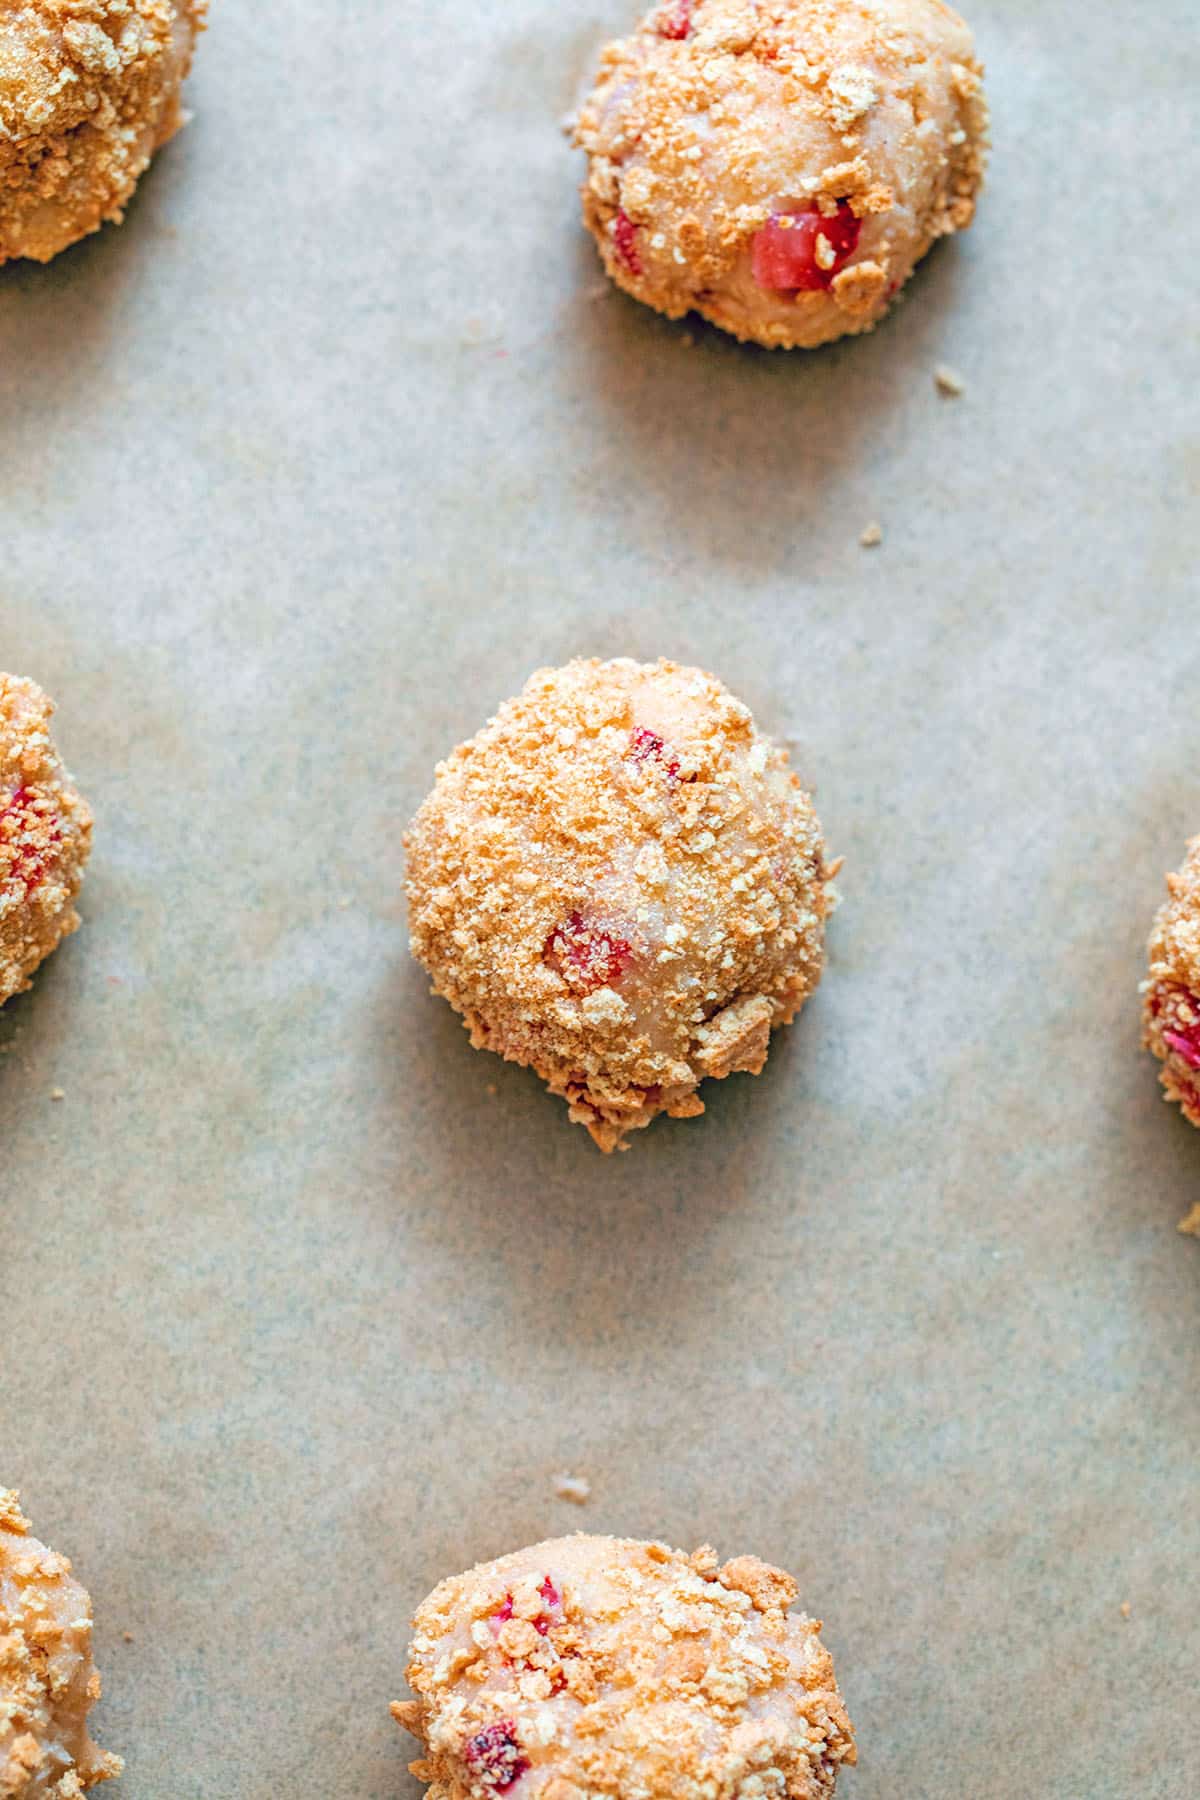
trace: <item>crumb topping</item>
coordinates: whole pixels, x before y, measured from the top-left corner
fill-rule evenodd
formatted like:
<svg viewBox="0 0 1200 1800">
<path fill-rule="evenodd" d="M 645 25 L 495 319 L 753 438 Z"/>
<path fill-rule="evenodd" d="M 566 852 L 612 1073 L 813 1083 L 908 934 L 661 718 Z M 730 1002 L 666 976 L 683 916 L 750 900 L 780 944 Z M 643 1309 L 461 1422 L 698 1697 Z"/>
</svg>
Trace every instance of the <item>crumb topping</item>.
<svg viewBox="0 0 1200 1800">
<path fill-rule="evenodd" d="M 582 208 L 611 275 L 634 295 L 674 318 L 694 309 L 736 335 L 769 345 L 814 344 L 874 323 L 934 240 L 971 224 L 987 153 L 987 112 L 971 35 L 957 15 L 937 0 L 673 0 L 651 12 L 634 34 L 603 49 L 597 80 L 576 121 L 574 140 L 589 156 Z M 833 268 L 842 251 L 833 238 L 815 267 L 839 280 L 783 282 L 783 268 L 757 246 L 760 234 L 782 218 L 811 213 L 831 220 L 841 211 L 857 224 L 848 268 Z"/>
<path fill-rule="evenodd" d="M 751 1556 L 723 1565 L 707 1545 L 690 1556 L 663 1545 L 579 1534 L 514 1553 L 442 1583 L 416 1612 L 407 1678 L 418 1699 L 393 1705 L 393 1715 L 426 1746 L 412 1772 L 429 1784 L 430 1800 L 485 1799 L 499 1791 L 548 1800 L 637 1794 L 654 1800 L 825 1800 L 834 1793 L 839 1769 L 857 1760 L 853 1736 L 818 1622 L 790 1610 L 798 1592 L 791 1577 Z M 516 1617 L 534 1605 L 544 1579 L 562 1595 L 559 1613 L 544 1636 L 495 1637 L 490 1624 L 502 1594 L 513 1594 Z"/>
<path fill-rule="evenodd" d="M 1181 870 L 1167 876 L 1168 898 L 1157 915 L 1149 947 L 1149 979 L 1143 985 L 1143 1042 L 1164 1065 L 1159 1077 L 1169 1100 L 1178 1102 L 1191 1123 L 1200 1127 L 1200 836 L 1188 845 L 1188 855 Z"/>
<path fill-rule="evenodd" d="M 30 681 L 0 673 L 0 1004 L 28 987 L 35 969 L 80 922 L 73 903 L 81 885 L 91 841 L 92 814 L 65 772 L 48 731 L 54 703 Z"/>
<path fill-rule="evenodd" d="M 771 1029 L 792 1019 L 821 977 L 824 924 L 833 902 L 819 824 L 784 752 L 758 732 L 749 711 L 711 676 L 664 661 L 648 666 L 621 659 L 539 671 L 481 732 L 438 767 L 436 784 L 406 835 L 412 949 L 442 994 L 462 1015 L 475 1043 L 535 1069 L 606 1150 L 661 1111 L 684 1117 L 704 1110 L 696 1090 L 703 1077 L 762 1069 Z"/>
<path fill-rule="evenodd" d="M 102 1753 L 87 1735 L 87 1715 L 100 1694 L 100 1681 L 91 1656 L 91 1606 L 88 1594 L 71 1575 L 71 1564 L 32 1537 L 14 1491 L 0 1490 L 0 1800 L 67 1800 L 121 1772 L 121 1759 Z"/>
<path fill-rule="evenodd" d="M 182 124 L 178 91 L 189 67 L 195 36 L 203 27 L 207 0 L 11 0 L 0 11 L 0 261 L 25 255 L 43 261 L 109 219 L 118 219 L 150 157 Z"/>
</svg>

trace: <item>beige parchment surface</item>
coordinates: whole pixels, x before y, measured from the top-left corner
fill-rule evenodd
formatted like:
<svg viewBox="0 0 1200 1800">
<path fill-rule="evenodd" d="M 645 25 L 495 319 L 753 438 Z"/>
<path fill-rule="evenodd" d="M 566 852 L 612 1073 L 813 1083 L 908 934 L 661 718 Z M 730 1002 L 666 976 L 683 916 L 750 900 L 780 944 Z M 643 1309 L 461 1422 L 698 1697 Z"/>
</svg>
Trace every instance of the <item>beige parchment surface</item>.
<svg viewBox="0 0 1200 1800">
<path fill-rule="evenodd" d="M 1193 1800 L 1200 1786 L 1197 1446 L 1200 1246 L 1174 1229 L 1200 1191 L 1200 1137 L 1164 1106 L 1138 1042 L 1137 981 L 1163 874 L 1200 826 L 1200 651 L 1197 646 L 1196 16 L 1185 0 L 1137 8 L 983 0 L 973 10 L 995 104 L 994 175 L 975 233 L 934 256 L 887 327 L 815 357 L 769 355 L 660 321 L 607 292 L 575 217 L 576 165 L 557 132 L 596 44 L 634 16 L 628 1 L 218 5 L 190 89 L 196 122 L 163 156 L 127 220 L 47 268 L 0 272 L 0 666 L 36 676 L 59 698 L 61 743 L 99 818 L 82 931 L 0 1017 L 0 1474 L 93 1588 L 106 1692 L 97 1733 L 129 1760 L 122 1800 L 387 1800 L 416 1794 L 386 1703 L 401 1692 L 408 1612 L 441 1574 L 576 1525 L 754 1552 L 792 1568 L 827 1630 L 862 1744 L 847 1800 Z M 606 1161 L 529 1075 L 477 1054 L 406 955 L 400 836 L 440 757 L 539 665 L 579 653 L 669 654 L 716 669 L 794 749 L 846 870 L 825 985 L 760 1078 L 714 1088 L 704 1120 L 658 1126 Z M 584 1512 L 554 1498 L 560 1468 L 591 1479 Z M 940 362 L 964 375 L 961 400 L 934 390 Z"/>
</svg>

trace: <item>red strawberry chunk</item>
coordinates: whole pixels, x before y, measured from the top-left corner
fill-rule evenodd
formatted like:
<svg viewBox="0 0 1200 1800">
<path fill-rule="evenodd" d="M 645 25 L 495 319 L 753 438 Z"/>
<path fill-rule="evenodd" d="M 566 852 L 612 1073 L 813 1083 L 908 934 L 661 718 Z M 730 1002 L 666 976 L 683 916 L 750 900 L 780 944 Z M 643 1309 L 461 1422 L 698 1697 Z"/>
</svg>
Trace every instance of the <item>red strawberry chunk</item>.
<svg viewBox="0 0 1200 1800">
<path fill-rule="evenodd" d="M 680 766 L 677 760 L 664 756 L 665 743 L 661 736 L 646 727 L 636 727 L 631 733 L 628 754 L 633 761 L 640 763 L 652 761 L 662 762 L 670 781 L 678 781 L 680 774 Z"/>
<path fill-rule="evenodd" d="M 30 788 L 20 787 L 0 812 L 0 885 L 13 880 L 21 882 L 27 896 L 36 890 L 56 860 L 62 841 L 62 829 L 51 800 L 38 797 Z"/>
<path fill-rule="evenodd" d="M 639 277 L 644 273 L 637 243 L 637 227 L 624 210 L 620 209 L 617 214 L 614 225 L 613 237 L 618 258 L 632 275 Z"/>
<path fill-rule="evenodd" d="M 548 936 L 543 953 L 545 961 L 556 970 L 573 990 L 585 995 L 605 986 L 612 986 L 620 979 L 632 955 L 632 947 L 629 941 L 586 921 L 580 911 L 575 911 Z"/>
<path fill-rule="evenodd" d="M 1171 1027 L 1163 1030 L 1164 1042 L 1193 1070 L 1200 1071 L 1200 1000 L 1186 994 L 1184 1008 L 1179 1009 Z M 1190 1022 L 1182 1016 L 1184 1010 L 1190 1011 L 1192 1017 Z"/>
<path fill-rule="evenodd" d="M 530 1766 L 520 1747 L 513 1720 L 501 1719 L 482 1729 L 467 1741 L 464 1750 L 465 1759 L 472 1770 L 476 1781 L 495 1794 L 507 1792 Z"/>
<path fill-rule="evenodd" d="M 546 1575 L 538 1590 L 547 1610 L 538 1614 L 532 1621 L 535 1629 L 540 1635 L 545 1636 L 554 1622 L 553 1618 L 546 1615 L 561 1606 L 562 1596 L 555 1586 L 551 1577 Z M 501 1605 L 490 1617 L 489 1622 L 494 1633 L 498 1635 L 502 1625 L 514 1616 L 513 1595 L 509 1592 Z"/>
<path fill-rule="evenodd" d="M 862 224 L 846 201 L 839 201 L 836 215 L 827 217 L 816 211 L 774 214 L 752 240 L 752 263 L 755 280 L 765 289 L 783 292 L 805 292 L 827 290 L 858 247 Z M 819 240 L 824 238 L 829 251 L 821 254 Z"/>
<path fill-rule="evenodd" d="M 665 39 L 679 41 L 684 40 L 690 35 L 694 0 L 675 0 L 675 5 L 668 11 L 660 15 L 657 26 L 658 34 Z"/>
</svg>

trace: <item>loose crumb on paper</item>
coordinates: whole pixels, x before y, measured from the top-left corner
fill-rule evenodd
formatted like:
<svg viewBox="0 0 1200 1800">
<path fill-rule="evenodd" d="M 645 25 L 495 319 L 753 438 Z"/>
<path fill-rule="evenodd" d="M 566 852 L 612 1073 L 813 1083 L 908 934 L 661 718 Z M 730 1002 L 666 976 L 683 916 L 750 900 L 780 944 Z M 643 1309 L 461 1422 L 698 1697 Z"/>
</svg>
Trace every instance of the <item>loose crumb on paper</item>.
<svg viewBox="0 0 1200 1800">
<path fill-rule="evenodd" d="M 576 1505 L 585 1505 L 589 1499 L 591 1491 L 589 1482 L 582 1477 L 564 1473 L 554 1477 L 554 1488 L 557 1496 Z"/>
<path fill-rule="evenodd" d="M 60 1102 L 65 1100 L 65 1091 L 60 1087 L 56 1087 L 51 1090 L 50 1099 L 54 1102 Z"/>
<path fill-rule="evenodd" d="M 1185 1218 L 1180 1221 L 1178 1227 L 1179 1233 L 1200 1238 L 1200 1202 L 1197 1202 Z"/>
<path fill-rule="evenodd" d="M 966 384 L 962 376 L 952 368 L 944 364 L 937 367 L 934 377 L 935 383 L 941 393 L 950 397 L 960 397 L 966 392 Z"/>
<path fill-rule="evenodd" d="M 1127 1619 L 1131 1618 L 1132 1608 L 1130 1601 L 1121 1602 L 1120 1611 L 1123 1617 Z"/>
<path fill-rule="evenodd" d="M 883 531 L 881 525 L 875 520 L 866 525 L 860 536 L 860 543 L 865 548 L 875 548 L 883 543 Z"/>
</svg>

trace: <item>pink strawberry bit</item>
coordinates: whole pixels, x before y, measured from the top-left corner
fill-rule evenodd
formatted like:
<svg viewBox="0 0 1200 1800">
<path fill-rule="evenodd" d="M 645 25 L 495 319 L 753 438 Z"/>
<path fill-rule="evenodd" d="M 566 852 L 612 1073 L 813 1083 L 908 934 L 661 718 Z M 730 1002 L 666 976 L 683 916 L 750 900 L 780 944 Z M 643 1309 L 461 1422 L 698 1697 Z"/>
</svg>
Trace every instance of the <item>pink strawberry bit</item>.
<svg viewBox="0 0 1200 1800">
<path fill-rule="evenodd" d="M 845 200 L 837 202 L 837 214 L 827 217 L 815 210 L 773 214 L 752 241 L 752 264 L 755 281 L 766 290 L 795 293 L 827 290 L 857 250 L 862 223 Z M 823 237 L 830 250 L 819 259 L 819 241 Z"/>
<path fill-rule="evenodd" d="M 0 882 L 15 880 L 22 882 L 27 896 L 37 888 L 56 859 L 62 842 L 61 824 L 49 800 L 40 800 L 30 788 L 22 787 L 15 791 L 6 806 L 0 809 Z M 7 868 L 2 853 L 8 851 Z"/>
<path fill-rule="evenodd" d="M 587 995 L 602 987 L 616 985 L 632 956 L 632 947 L 629 941 L 586 921 L 580 911 L 575 911 L 548 936 L 543 953 L 544 959 L 576 992 Z"/>
<path fill-rule="evenodd" d="M 657 26 L 658 35 L 665 39 L 679 41 L 687 39 L 691 32 L 694 0 L 675 0 L 675 4 L 671 9 L 660 14 Z"/>
<path fill-rule="evenodd" d="M 546 1575 L 538 1590 L 546 1610 L 538 1614 L 532 1621 L 535 1629 L 540 1635 L 545 1636 L 554 1622 L 553 1618 L 548 1616 L 561 1606 L 562 1596 L 555 1586 L 551 1577 Z M 502 1625 L 514 1617 L 514 1598 L 510 1591 L 496 1612 L 490 1616 L 489 1622 L 494 1633 L 498 1636 Z"/>
<path fill-rule="evenodd" d="M 505 1793 L 531 1766 L 521 1750 L 514 1723 L 511 1719 L 501 1719 L 482 1729 L 466 1742 L 464 1756 L 478 1783 L 495 1794 Z"/>
<path fill-rule="evenodd" d="M 1163 1028 L 1163 1038 L 1169 1049 L 1194 1071 L 1200 1071 L 1200 999 L 1182 990 L 1174 998 L 1172 1024 Z"/>
<path fill-rule="evenodd" d="M 662 762 L 669 779 L 673 782 L 680 778 L 680 766 L 677 760 L 664 758 L 665 742 L 661 736 L 646 727 L 637 727 L 631 732 L 628 756 L 636 763 L 645 763 L 652 761 Z"/>
<path fill-rule="evenodd" d="M 637 244 L 637 227 L 623 208 L 617 212 L 613 230 L 613 235 L 617 256 L 629 273 L 639 278 L 644 272 Z"/>
</svg>

